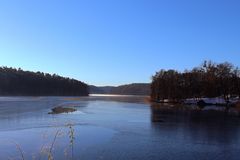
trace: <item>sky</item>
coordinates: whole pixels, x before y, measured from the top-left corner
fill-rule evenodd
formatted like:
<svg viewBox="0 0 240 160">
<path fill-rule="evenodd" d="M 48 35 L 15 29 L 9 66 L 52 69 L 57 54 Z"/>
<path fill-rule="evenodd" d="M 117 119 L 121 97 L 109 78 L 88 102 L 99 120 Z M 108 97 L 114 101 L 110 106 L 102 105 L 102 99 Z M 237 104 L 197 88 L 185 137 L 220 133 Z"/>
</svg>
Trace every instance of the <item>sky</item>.
<svg viewBox="0 0 240 160">
<path fill-rule="evenodd" d="M 240 66 L 240 0 L 20 0 L 0 0 L 0 66 L 5 66 L 19 68 L 32 71 L 40 71 L 50 73 L 56 73 L 62 76 L 74 78 L 90 84 L 101 86 L 108 85 L 118 85 L 136 82 L 150 82 L 152 74 L 161 69 L 175 69 L 181 71 L 200 65 L 205 60 L 211 60 L 217 62 L 230 62 L 237 66 Z"/>
</svg>

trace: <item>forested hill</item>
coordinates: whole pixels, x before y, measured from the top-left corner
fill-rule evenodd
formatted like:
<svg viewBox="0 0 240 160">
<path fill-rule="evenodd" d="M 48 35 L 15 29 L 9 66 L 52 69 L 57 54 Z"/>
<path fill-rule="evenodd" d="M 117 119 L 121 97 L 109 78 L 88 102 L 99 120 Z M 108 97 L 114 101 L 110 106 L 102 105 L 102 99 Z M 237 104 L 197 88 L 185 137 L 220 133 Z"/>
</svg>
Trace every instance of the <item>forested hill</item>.
<svg viewBox="0 0 240 160">
<path fill-rule="evenodd" d="M 47 73 L 37 72 L 24 71 L 21 69 L 17 69 L 5 67 L 0 67 L 0 95 L 3 96 L 13 95 L 18 96 L 87 96 L 88 94 L 88 85 L 80 81 L 59 76 L 55 74 L 52 75 Z"/>
<path fill-rule="evenodd" d="M 144 83 L 132 83 L 134 84 L 122 85 L 117 87 L 111 88 L 113 89 L 109 92 L 112 94 L 129 95 L 150 95 L 150 84 Z"/>
<path fill-rule="evenodd" d="M 150 84 L 146 83 L 135 83 L 131 84 L 123 85 L 115 87 L 111 86 L 102 87 L 90 86 L 90 93 L 95 94 L 111 94 L 128 95 L 150 95 Z"/>
<path fill-rule="evenodd" d="M 89 89 L 90 94 L 110 94 L 110 93 L 113 87 L 114 88 L 113 86 L 103 86 L 99 87 L 97 86 L 91 85 L 90 84 Z"/>
</svg>

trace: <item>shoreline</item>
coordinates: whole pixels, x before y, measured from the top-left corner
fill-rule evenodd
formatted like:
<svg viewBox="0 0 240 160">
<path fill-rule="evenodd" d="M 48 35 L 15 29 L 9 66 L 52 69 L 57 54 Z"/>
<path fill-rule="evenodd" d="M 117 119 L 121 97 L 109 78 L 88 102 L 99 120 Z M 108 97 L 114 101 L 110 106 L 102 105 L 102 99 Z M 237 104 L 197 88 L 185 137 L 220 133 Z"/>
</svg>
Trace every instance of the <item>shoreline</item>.
<svg viewBox="0 0 240 160">
<path fill-rule="evenodd" d="M 229 102 L 227 102 L 222 98 L 217 97 L 215 98 L 208 98 L 192 99 L 185 99 L 177 101 L 169 101 L 168 99 L 162 100 L 159 101 L 150 99 L 151 102 L 161 104 L 174 104 L 191 105 L 195 105 L 203 107 L 206 106 L 216 106 L 229 107 L 233 107 L 240 103 L 240 98 L 237 98 L 229 99 Z"/>
</svg>

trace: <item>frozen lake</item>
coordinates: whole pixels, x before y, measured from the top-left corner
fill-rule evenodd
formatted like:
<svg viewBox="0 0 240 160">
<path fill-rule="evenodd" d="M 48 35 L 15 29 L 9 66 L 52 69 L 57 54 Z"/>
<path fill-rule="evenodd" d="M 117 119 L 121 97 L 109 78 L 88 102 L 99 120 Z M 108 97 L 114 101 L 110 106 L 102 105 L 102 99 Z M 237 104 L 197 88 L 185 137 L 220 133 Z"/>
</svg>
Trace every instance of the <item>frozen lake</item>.
<svg viewBox="0 0 240 160">
<path fill-rule="evenodd" d="M 144 102 L 145 97 L 127 96 L 109 96 L 94 95 L 87 97 L 0 97 L 0 159 L 21 159 L 21 150 L 23 153 L 25 160 L 36 159 L 46 159 L 50 155 L 57 160 L 71 159 L 80 160 L 125 160 L 129 159 L 134 160 L 157 160 L 161 159 L 170 160 L 182 159 L 189 160 L 195 159 L 204 160 L 238 160 L 240 152 L 240 120 L 237 118 L 225 119 L 213 121 L 202 120 L 192 121 L 187 117 L 179 117 L 175 115 L 163 115 L 149 104 Z M 52 107 L 61 106 L 74 107 L 78 111 L 68 114 L 48 114 Z M 153 121 L 156 117 L 161 119 L 161 121 Z M 50 154 L 50 147 L 52 149 Z"/>
</svg>

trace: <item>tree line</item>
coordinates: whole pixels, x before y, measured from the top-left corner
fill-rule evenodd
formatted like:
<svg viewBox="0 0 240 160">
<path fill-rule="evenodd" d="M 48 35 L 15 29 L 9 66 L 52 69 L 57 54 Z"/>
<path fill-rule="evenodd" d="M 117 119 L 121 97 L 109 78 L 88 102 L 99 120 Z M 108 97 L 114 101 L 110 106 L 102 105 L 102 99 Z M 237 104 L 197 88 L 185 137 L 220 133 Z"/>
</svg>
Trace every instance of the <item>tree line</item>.
<svg viewBox="0 0 240 160">
<path fill-rule="evenodd" d="M 25 71 L 19 68 L 19 69 L 4 67 L 0 67 L 0 95 L 5 96 L 9 95 L 30 96 L 87 96 L 88 94 L 88 85 L 80 81 L 73 79 L 62 77 L 58 75 L 39 72 L 35 72 Z"/>
<path fill-rule="evenodd" d="M 151 97 L 153 101 L 162 101 L 166 99 L 170 101 L 178 101 L 189 98 L 195 98 L 197 99 L 205 97 L 217 97 L 222 96 L 227 102 L 231 96 L 240 96 L 240 72 L 239 68 L 228 62 L 220 63 L 215 63 L 211 61 L 205 61 L 198 67 L 196 67 L 191 70 L 186 70 L 183 72 L 179 72 L 175 70 L 161 70 L 155 74 L 152 78 L 151 89 Z"/>
</svg>

